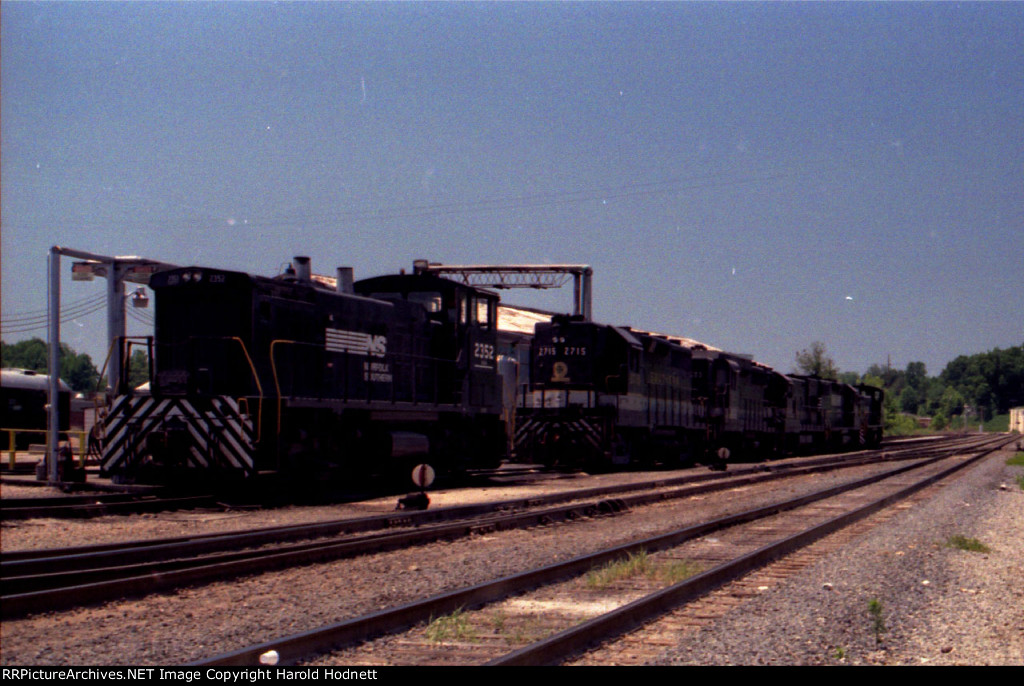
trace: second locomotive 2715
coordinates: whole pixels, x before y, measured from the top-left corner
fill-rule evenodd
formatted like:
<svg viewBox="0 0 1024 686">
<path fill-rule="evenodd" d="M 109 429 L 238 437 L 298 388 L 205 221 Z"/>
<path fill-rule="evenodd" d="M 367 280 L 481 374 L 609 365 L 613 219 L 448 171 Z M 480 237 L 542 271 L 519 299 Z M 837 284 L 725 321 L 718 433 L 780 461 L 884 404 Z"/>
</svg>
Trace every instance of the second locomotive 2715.
<svg viewBox="0 0 1024 686">
<path fill-rule="evenodd" d="M 529 385 L 523 389 L 517 414 L 515 447 L 518 458 L 537 463 L 599 467 L 630 464 L 674 464 L 703 461 L 720 468 L 731 458 L 756 459 L 823 450 L 878 446 L 882 433 L 882 390 L 868 386 L 853 386 L 810 376 L 784 375 L 745 356 L 720 351 L 683 339 L 585 321 L 581 317 L 555 316 L 552 322 L 537 325 L 532 343 Z"/>
</svg>

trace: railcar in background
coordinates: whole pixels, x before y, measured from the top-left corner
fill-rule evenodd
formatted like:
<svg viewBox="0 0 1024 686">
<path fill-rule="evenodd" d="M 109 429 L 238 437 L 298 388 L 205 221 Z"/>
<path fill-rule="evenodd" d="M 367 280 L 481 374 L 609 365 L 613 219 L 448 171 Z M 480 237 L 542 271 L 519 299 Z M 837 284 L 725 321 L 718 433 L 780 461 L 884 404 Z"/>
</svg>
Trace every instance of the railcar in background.
<svg viewBox="0 0 1024 686">
<path fill-rule="evenodd" d="M 46 442 L 45 432 L 48 428 L 49 383 L 51 379 L 47 374 L 23 369 L 5 368 L 0 371 L 0 406 L 3 416 L 0 426 L 4 430 L 0 439 L 0 445 L 5 449 L 11 449 L 11 430 L 15 430 L 14 449 L 23 450 L 33 443 L 41 444 Z M 70 427 L 71 388 L 63 381 L 59 381 L 58 408 L 60 420 L 59 431 L 67 431 Z"/>
</svg>

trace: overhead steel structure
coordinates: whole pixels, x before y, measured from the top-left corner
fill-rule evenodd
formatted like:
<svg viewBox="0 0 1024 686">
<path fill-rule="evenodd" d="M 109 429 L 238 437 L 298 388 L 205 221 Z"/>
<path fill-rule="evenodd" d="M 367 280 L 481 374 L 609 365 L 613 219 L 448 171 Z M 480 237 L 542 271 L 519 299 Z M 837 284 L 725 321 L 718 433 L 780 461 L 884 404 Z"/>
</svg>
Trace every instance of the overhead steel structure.
<svg viewBox="0 0 1024 686">
<path fill-rule="evenodd" d="M 572 278 L 574 282 L 574 314 L 581 315 L 589 322 L 592 318 L 592 283 L 593 269 L 588 265 L 449 265 L 438 263 L 432 263 L 424 259 L 414 260 L 414 271 L 418 274 L 433 274 L 459 280 L 468 285 L 497 289 L 518 288 L 548 289 L 562 287 Z"/>
<path fill-rule="evenodd" d="M 60 258 L 65 256 L 81 260 L 72 266 L 72 280 L 90 280 L 96 276 L 107 277 L 107 329 L 108 345 L 112 346 L 117 339 L 125 337 L 125 302 L 124 281 L 147 284 L 150 276 L 157 271 L 172 268 L 176 265 L 134 256 L 109 256 L 58 246 L 52 246 L 49 255 L 49 324 L 48 328 L 49 348 L 49 406 L 47 468 L 48 480 L 52 483 L 58 482 L 59 418 L 59 403 L 55 402 L 59 395 L 60 305 Z M 108 385 L 115 389 L 122 372 L 122 360 L 120 355 L 111 355 L 108 367 Z"/>
</svg>

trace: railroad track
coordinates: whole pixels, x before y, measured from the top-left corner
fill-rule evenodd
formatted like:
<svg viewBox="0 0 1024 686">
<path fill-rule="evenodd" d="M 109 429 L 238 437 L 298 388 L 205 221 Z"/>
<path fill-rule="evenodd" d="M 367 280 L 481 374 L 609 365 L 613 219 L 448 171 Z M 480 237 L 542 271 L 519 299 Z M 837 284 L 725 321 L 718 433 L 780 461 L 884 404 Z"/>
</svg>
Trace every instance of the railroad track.
<svg viewBox="0 0 1024 686">
<path fill-rule="evenodd" d="M 195 663 L 205 665 L 240 665 L 278 662 L 292 664 L 324 652 L 323 663 L 418 664 L 552 664 L 562 662 L 597 642 L 604 641 L 654 619 L 674 607 L 707 596 L 720 586 L 858 521 L 950 475 L 1009 442 L 1008 437 L 1000 437 L 987 444 L 971 448 L 969 457 L 942 452 L 864 479 L 754 510 L 707 522 L 483 584 L 228 653 Z M 612 581 L 598 592 L 584 581 L 589 571 L 630 556 L 655 572 Z M 693 573 L 698 573 L 676 582 L 663 581 L 672 575 Z M 357 644 L 379 634 L 385 637 L 361 648 Z M 356 646 L 336 653 L 340 646 Z"/>
<path fill-rule="evenodd" d="M 173 510 L 215 507 L 225 509 L 213 495 L 195 495 L 167 496 L 151 494 L 94 494 L 74 496 L 30 498 L 12 498 L 0 499 L 0 519 L 5 521 L 38 518 L 84 518 L 118 514 L 123 515 Z"/>
<path fill-rule="evenodd" d="M 856 456 L 828 457 L 770 466 L 758 465 L 735 470 L 730 474 L 703 472 L 667 479 L 476 505 L 248 531 L 53 550 L 6 553 L 0 562 L 0 579 L 3 583 L 2 614 L 7 618 L 166 590 L 185 585 L 412 546 L 485 532 L 550 524 L 601 515 L 613 515 L 632 507 L 794 476 L 895 459 L 915 459 L 923 453 L 915 450 L 897 453 L 875 451 Z"/>
<path fill-rule="evenodd" d="M 923 453 L 916 450 L 897 453 L 875 451 L 856 456 L 829 457 L 797 461 L 784 465 L 742 467 L 729 474 L 705 472 L 667 479 L 476 505 L 238 532 L 63 549 L 6 553 L 0 562 L 0 579 L 3 583 L 2 612 L 5 618 L 171 589 L 185 585 L 412 546 L 484 532 L 542 525 L 602 515 L 613 515 L 633 507 L 782 478 L 895 459 L 914 459 Z"/>
</svg>

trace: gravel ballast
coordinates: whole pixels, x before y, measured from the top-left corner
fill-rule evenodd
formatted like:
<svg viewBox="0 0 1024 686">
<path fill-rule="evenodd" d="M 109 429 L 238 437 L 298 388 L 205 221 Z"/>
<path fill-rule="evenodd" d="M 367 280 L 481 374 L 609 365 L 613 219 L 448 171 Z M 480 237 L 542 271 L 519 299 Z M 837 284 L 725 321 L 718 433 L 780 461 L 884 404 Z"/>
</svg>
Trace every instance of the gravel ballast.
<svg viewBox="0 0 1024 686">
<path fill-rule="evenodd" d="M 914 504 L 859 539 L 722 618 L 712 626 L 689 635 L 656 662 L 666 665 L 811 665 L 834 664 L 871 665 L 1024 665 L 1024 493 L 1015 481 L 1022 469 L 1005 465 L 1013 451 L 1001 451 L 940 488 L 934 496 Z M 991 548 L 988 553 L 966 551 L 948 545 L 951 536 L 974 538 Z"/>
<path fill-rule="evenodd" d="M 663 655 L 662 664 L 1021 664 L 1024 641 L 1020 571 L 1024 566 L 1024 547 L 1020 525 L 1024 520 L 1024 495 L 1012 477 L 1023 470 L 1004 466 L 1010 452 L 1003 452 L 968 470 L 931 499 L 893 517 L 888 523 L 747 604 L 708 630 L 682 640 L 679 648 Z M 615 542 L 649 534 L 664 526 L 667 515 L 680 521 L 713 515 L 713 511 L 783 499 L 796 486 L 781 482 L 767 489 L 749 489 L 647 508 L 609 519 L 490 535 L 231 580 L 144 598 L 2 622 L 2 664 L 177 664 L 491 578 L 567 558 Z M 42 547 L 40 537 L 55 545 L 69 533 L 81 543 L 92 537 L 86 532 L 133 524 L 134 537 L 141 537 L 140 528 L 162 536 L 177 528 L 203 529 L 272 523 L 263 519 L 323 519 L 325 511 L 287 510 L 235 517 L 213 514 L 199 527 L 191 515 L 140 516 L 115 520 L 4 527 L 4 549 Z M 970 553 L 941 546 L 953 533 L 977 538 L 993 547 L 989 554 Z M 886 629 L 877 645 L 866 605 L 872 597 L 880 600 Z M 818 476 L 808 479 L 830 483 L 837 475 Z"/>
</svg>

